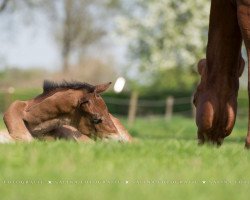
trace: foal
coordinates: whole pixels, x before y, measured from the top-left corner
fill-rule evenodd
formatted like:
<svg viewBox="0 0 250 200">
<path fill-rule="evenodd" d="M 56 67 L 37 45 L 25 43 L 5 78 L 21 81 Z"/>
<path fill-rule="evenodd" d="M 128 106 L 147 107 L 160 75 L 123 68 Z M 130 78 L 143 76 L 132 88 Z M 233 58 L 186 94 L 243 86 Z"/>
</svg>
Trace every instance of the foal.
<svg viewBox="0 0 250 200">
<path fill-rule="evenodd" d="M 14 140 L 21 141 L 32 141 L 34 137 L 40 138 L 45 137 L 46 134 L 52 131 L 65 133 L 65 129 L 61 132 L 61 127 L 69 126 L 74 128 L 79 131 L 78 136 L 95 138 L 108 139 L 122 141 L 126 141 L 130 140 L 130 136 L 125 137 L 123 133 L 120 134 L 112 120 L 113 117 L 109 114 L 107 107 L 100 95 L 103 92 L 110 86 L 110 83 L 93 86 L 85 83 L 77 82 L 64 82 L 60 84 L 48 81 L 45 81 L 43 87 L 43 93 L 31 100 L 25 101 L 16 101 L 12 103 L 4 115 L 4 120 L 10 135 Z M 69 131 L 69 133 L 73 133 L 75 131 Z"/>
</svg>

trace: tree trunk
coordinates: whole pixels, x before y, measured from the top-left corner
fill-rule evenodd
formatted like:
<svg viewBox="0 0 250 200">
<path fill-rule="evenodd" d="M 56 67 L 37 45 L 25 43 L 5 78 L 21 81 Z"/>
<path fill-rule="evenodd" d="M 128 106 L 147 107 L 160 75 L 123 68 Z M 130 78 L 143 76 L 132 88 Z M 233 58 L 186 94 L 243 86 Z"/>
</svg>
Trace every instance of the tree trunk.
<svg viewBox="0 0 250 200">
<path fill-rule="evenodd" d="M 2 12 L 6 7 L 9 1 L 10 0 L 3 0 L 2 4 L 0 6 L 0 12 Z"/>
<path fill-rule="evenodd" d="M 64 54 L 63 55 L 63 59 L 62 57 L 63 61 L 63 70 L 62 68 L 63 73 L 67 73 L 69 70 L 69 52 L 68 52 Z"/>
<path fill-rule="evenodd" d="M 65 3 L 65 15 L 63 31 L 63 47 L 62 51 L 63 69 L 63 73 L 67 73 L 69 70 L 69 61 L 71 50 L 71 42 L 72 44 L 71 37 L 71 22 L 72 0 L 65 0 L 64 5 Z"/>
</svg>

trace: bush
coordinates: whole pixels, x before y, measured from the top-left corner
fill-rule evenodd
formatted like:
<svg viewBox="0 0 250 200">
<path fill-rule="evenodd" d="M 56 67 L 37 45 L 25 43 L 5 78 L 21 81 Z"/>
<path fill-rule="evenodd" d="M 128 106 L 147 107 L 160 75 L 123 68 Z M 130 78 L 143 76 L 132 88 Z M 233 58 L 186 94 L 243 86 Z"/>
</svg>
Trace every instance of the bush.
<svg viewBox="0 0 250 200">
<path fill-rule="evenodd" d="M 187 115 L 191 115 L 192 111 L 191 102 L 192 91 L 183 91 L 167 90 L 165 91 L 158 92 L 144 93 L 139 95 L 137 114 L 142 116 L 145 115 L 164 115 L 165 111 L 165 103 L 166 99 L 168 96 L 172 96 L 177 99 L 180 98 L 184 98 L 186 99 L 183 105 L 180 101 L 180 105 L 177 101 L 174 105 L 173 111 L 182 114 Z M 131 95 L 132 94 L 128 93 L 117 94 L 109 92 L 104 94 L 103 93 L 103 97 L 106 102 L 109 109 L 111 113 L 121 115 L 127 115 L 128 113 L 129 100 Z M 114 99 L 112 98 L 116 99 L 116 102 L 110 103 L 110 99 Z"/>
<path fill-rule="evenodd" d="M 34 88 L 36 89 L 16 89 L 13 94 L 9 94 L 5 92 L 1 91 L 0 94 L 0 113 L 5 111 L 4 110 L 9 106 L 9 104 L 12 102 L 16 100 L 26 100 L 34 98 L 36 96 L 41 93 L 41 89 L 40 89 Z"/>
</svg>

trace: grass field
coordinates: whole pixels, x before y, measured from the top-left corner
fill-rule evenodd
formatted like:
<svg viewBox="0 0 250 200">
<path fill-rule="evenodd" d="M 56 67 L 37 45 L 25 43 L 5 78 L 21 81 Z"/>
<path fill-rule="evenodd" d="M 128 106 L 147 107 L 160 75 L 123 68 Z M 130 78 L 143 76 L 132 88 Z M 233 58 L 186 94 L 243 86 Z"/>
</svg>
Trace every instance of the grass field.
<svg viewBox="0 0 250 200">
<path fill-rule="evenodd" d="M 196 139 L 196 128 L 192 119 L 180 117 L 174 117 L 171 121 L 167 122 L 160 118 L 152 118 L 138 119 L 130 131 L 137 139 L 135 143 L 131 144 L 106 143 L 100 142 L 93 144 L 79 144 L 65 141 L 47 142 L 36 142 L 29 144 L 0 144 L 0 199 L 81 199 L 205 199 L 249 199 L 250 175 L 250 152 L 244 149 L 244 141 L 246 133 L 247 119 L 239 119 L 232 134 L 220 148 L 209 146 L 198 147 Z M 3 128 L 2 121 L 0 127 Z"/>
</svg>

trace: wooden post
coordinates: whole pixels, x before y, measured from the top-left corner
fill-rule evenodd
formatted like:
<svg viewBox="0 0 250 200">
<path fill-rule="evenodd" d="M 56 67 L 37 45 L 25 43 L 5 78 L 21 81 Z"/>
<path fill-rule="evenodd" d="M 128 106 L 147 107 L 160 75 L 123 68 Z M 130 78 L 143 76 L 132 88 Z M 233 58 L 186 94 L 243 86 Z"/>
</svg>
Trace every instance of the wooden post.
<svg viewBox="0 0 250 200">
<path fill-rule="evenodd" d="M 168 96 L 170 97 L 167 97 L 166 102 L 165 117 L 165 120 L 168 121 L 172 118 L 173 111 L 174 99 L 172 96 Z"/>
<path fill-rule="evenodd" d="M 137 106 L 138 98 L 138 94 L 135 90 L 134 92 L 132 92 L 129 105 L 128 120 L 128 125 L 131 126 L 132 126 L 135 120 L 136 116 Z"/>
<path fill-rule="evenodd" d="M 194 95 L 192 95 L 191 100 L 192 116 L 195 120 L 196 116 L 196 108 L 193 103 Z"/>
</svg>

